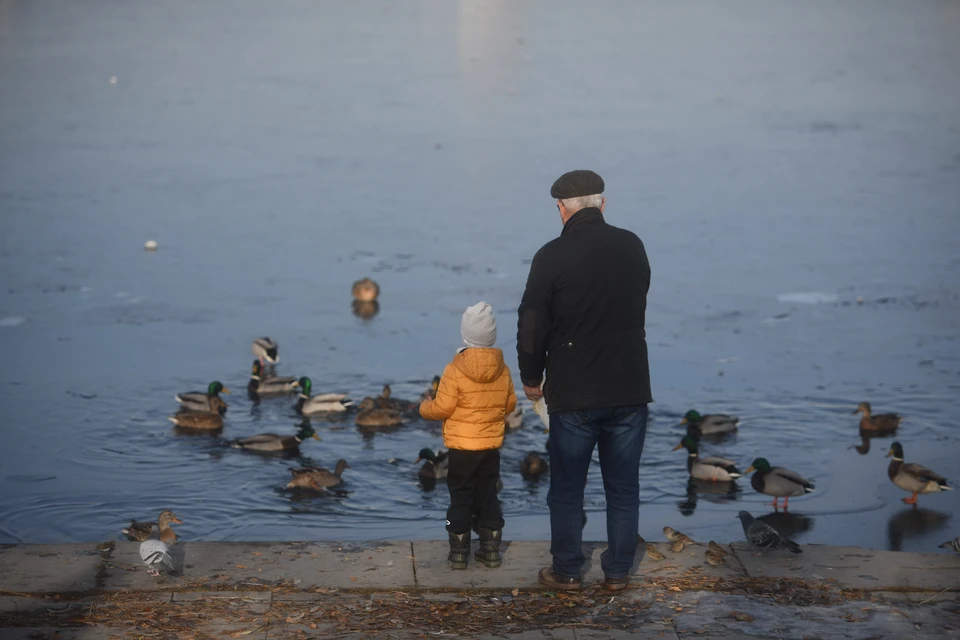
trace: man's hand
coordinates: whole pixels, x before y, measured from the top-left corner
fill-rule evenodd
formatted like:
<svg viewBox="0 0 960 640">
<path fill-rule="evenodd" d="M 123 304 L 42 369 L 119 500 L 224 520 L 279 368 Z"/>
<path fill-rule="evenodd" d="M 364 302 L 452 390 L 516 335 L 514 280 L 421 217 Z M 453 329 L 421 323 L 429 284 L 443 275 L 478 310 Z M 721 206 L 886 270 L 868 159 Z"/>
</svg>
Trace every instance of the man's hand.
<svg viewBox="0 0 960 640">
<path fill-rule="evenodd" d="M 532 401 L 535 401 L 543 397 L 543 392 L 539 386 L 528 386 L 524 384 L 523 387 L 524 392 L 527 398 Z"/>
</svg>

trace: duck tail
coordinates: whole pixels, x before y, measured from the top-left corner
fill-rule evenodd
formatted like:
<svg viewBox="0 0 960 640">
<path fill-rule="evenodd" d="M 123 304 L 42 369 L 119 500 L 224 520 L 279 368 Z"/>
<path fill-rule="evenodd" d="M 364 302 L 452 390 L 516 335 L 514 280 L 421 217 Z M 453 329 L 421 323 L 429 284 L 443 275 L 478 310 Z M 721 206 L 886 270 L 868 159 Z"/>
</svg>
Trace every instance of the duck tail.
<svg viewBox="0 0 960 640">
<path fill-rule="evenodd" d="M 781 540 L 781 546 L 794 554 L 799 554 L 803 552 L 799 545 L 787 538 L 783 537 Z"/>
<path fill-rule="evenodd" d="M 178 403 L 182 403 L 183 402 L 180 396 L 178 395 L 174 395 L 175 399 Z"/>
<path fill-rule="evenodd" d="M 348 399 L 342 399 L 341 404 L 346 408 L 350 407 L 355 405 L 355 401 Z"/>
<path fill-rule="evenodd" d="M 179 425 L 178 419 L 174 416 L 171 416 L 167 419 L 171 422 L 176 425 Z"/>
<path fill-rule="evenodd" d="M 810 485 L 804 486 L 804 493 L 811 493 L 815 491 L 815 486 L 811 484 Z"/>
<path fill-rule="evenodd" d="M 728 472 L 729 477 L 732 479 L 736 479 L 741 477 L 743 475 L 739 472 Z"/>
<path fill-rule="evenodd" d="M 941 491 L 950 491 L 954 489 L 953 487 L 949 486 L 945 480 L 938 483 Z"/>
</svg>

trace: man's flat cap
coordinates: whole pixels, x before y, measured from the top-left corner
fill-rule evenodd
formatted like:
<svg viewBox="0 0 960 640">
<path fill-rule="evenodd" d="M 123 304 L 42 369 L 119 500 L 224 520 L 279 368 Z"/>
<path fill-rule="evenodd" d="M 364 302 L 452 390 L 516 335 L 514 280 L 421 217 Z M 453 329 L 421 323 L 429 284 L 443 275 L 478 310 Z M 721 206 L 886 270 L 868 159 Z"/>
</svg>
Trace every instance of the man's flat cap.
<svg viewBox="0 0 960 640">
<path fill-rule="evenodd" d="M 559 177 L 552 185 L 550 192 L 552 198 L 561 200 L 603 193 L 605 185 L 603 179 L 595 172 L 588 170 L 575 170 L 566 173 Z"/>
</svg>

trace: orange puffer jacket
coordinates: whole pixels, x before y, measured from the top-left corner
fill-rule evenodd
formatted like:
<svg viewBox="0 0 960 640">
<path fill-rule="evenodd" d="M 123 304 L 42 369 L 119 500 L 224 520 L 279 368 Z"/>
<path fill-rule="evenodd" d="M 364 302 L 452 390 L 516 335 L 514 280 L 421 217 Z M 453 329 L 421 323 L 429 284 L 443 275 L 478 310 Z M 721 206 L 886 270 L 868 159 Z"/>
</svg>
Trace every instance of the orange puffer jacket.
<svg viewBox="0 0 960 640">
<path fill-rule="evenodd" d="M 465 450 L 484 450 L 500 448 L 503 444 L 505 415 L 515 409 L 517 400 L 510 372 L 504 361 L 502 350 L 494 348 L 469 348 L 457 354 L 444 370 L 435 399 L 426 399 L 420 406 L 420 413 L 426 420 L 443 420 L 444 443 L 447 448 Z"/>
</svg>

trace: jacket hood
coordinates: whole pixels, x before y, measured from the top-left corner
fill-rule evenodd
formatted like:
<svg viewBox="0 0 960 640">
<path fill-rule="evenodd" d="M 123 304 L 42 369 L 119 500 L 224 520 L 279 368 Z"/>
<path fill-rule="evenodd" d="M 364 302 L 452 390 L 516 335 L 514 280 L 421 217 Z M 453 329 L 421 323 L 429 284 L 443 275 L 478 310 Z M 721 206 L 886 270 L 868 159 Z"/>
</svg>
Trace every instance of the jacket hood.
<svg viewBox="0 0 960 640">
<path fill-rule="evenodd" d="M 466 348 L 457 354 L 453 362 L 454 366 L 472 381 L 480 383 L 488 383 L 498 379 L 505 366 L 502 350 L 495 348 Z"/>
</svg>

